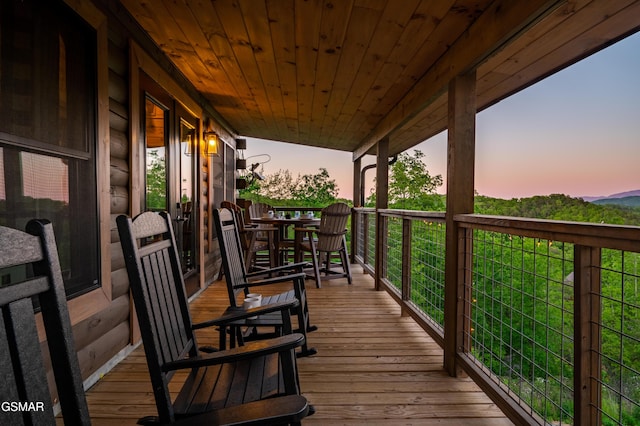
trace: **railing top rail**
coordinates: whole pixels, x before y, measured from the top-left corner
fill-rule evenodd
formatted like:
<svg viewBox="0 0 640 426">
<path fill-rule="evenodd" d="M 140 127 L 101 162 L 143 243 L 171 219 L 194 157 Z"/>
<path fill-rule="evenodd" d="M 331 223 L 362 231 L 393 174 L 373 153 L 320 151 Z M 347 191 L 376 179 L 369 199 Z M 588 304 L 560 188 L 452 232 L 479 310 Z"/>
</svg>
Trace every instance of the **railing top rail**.
<svg viewBox="0 0 640 426">
<path fill-rule="evenodd" d="M 375 208 L 369 207 L 354 207 L 353 210 L 357 212 L 368 213 L 375 212 Z"/>
<path fill-rule="evenodd" d="M 409 219 L 428 219 L 440 221 L 445 221 L 445 212 L 421 211 L 411 210 L 389 209 L 379 209 L 378 212 L 385 216 L 406 218 Z"/>
<path fill-rule="evenodd" d="M 421 211 L 413 210 L 391 209 L 379 209 L 378 212 L 385 216 L 394 217 L 398 217 L 412 219 L 428 219 L 440 221 L 444 221 L 445 217 L 445 212 Z M 359 207 L 352 209 L 358 212 L 367 213 L 372 213 L 376 212 L 376 208 L 369 208 Z"/>
<path fill-rule="evenodd" d="M 538 219 L 503 216 L 495 216 L 471 214 L 460 214 L 454 216 L 454 220 L 462 227 L 509 233 L 510 234 L 567 242 L 585 245 L 640 252 L 640 227 L 606 224 Z"/>
</svg>

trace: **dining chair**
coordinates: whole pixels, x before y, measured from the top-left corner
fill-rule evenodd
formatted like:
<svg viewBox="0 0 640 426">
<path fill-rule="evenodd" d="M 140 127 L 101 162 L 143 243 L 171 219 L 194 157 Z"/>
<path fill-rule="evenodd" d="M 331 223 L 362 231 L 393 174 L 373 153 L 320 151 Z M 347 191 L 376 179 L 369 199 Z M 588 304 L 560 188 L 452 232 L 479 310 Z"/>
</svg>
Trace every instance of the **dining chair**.
<svg viewBox="0 0 640 426">
<path fill-rule="evenodd" d="M 287 259 L 293 258 L 294 248 L 294 242 L 293 238 L 288 237 L 288 233 L 289 227 L 281 226 L 279 237 L 277 240 L 277 258 L 281 260 L 277 263 L 282 264 L 286 263 Z M 260 202 L 252 203 L 248 208 L 250 220 L 263 217 L 267 212 L 275 210 L 273 206 Z M 257 238 L 261 238 L 259 233 Z"/>
<path fill-rule="evenodd" d="M 352 280 L 346 241 L 347 223 L 352 210 L 346 203 L 335 203 L 322 209 L 319 227 L 296 228 L 296 262 L 302 261 L 305 253 L 310 253 L 311 259 L 311 271 L 317 287 L 321 288 L 321 280 L 346 277 L 350 285 Z M 338 253 L 338 262 L 333 261 L 332 253 Z"/>
<path fill-rule="evenodd" d="M 275 245 L 275 234 L 279 229 L 270 226 L 247 224 L 245 221 L 243 209 L 238 205 L 228 200 L 221 201 L 221 208 L 225 208 L 234 213 L 244 253 L 245 266 L 248 271 L 275 267 L 277 263 L 277 253 Z M 266 256 L 259 255 L 266 252 Z"/>
<path fill-rule="evenodd" d="M 249 205 L 248 210 L 249 216 L 249 220 L 256 218 L 260 218 L 269 211 L 273 211 L 274 209 L 272 205 L 260 202 L 256 202 L 258 203 L 253 203 Z"/>
</svg>

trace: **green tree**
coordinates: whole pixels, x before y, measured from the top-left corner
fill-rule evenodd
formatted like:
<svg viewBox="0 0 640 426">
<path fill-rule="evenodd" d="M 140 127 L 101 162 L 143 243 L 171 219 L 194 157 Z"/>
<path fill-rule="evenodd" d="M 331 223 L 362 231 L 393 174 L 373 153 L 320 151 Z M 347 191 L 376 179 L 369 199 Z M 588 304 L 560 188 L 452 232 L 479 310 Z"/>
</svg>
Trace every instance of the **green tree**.
<svg viewBox="0 0 640 426">
<path fill-rule="evenodd" d="M 259 201 L 278 206 L 294 206 L 323 207 L 336 201 L 339 189 L 335 180 L 330 178 L 328 171 L 324 168 L 320 168 L 318 173 L 299 175 L 294 179 L 289 170 L 280 170 L 272 174 L 266 174 L 264 181 L 253 181 L 248 188 L 240 192 L 241 197 L 254 201 Z"/>
<path fill-rule="evenodd" d="M 146 188 L 146 208 L 149 210 L 167 210 L 167 195 L 166 170 L 165 157 L 156 150 L 149 150 L 147 153 Z"/>
<path fill-rule="evenodd" d="M 409 153 L 401 153 L 391 166 L 389 172 L 389 184 L 388 188 L 390 208 L 430 211 L 444 211 L 445 205 L 442 196 L 436 194 L 436 190 L 444 183 L 441 175 L 431 176 L 426 165 L 422 160 L 425 154 L 419 150 L 414 150 L 413 156 Z M 375 204 L 375 193 L 367 201 L 367 205 Z"/>
<path fill-rule="evenodd" d="M 272 200 L 284 200 L 293 198 L 293 192 L 296 184 L 289 170 L 278 170 L 276 173 L 265 175 L 265 179 L 257 184 L 257 195 Z"/>
<path fill-rule="evenodd" d="M 318 174 L 306 174 L 298 177 L 295 186 L 292 190 L 292 199 L 311 205 L 326 205 L 332 203 L 337 199 L 338 191 L 338 187 L 334 179 L 330 179 L 329 173 L 326 168 L 320 168 Z"/>
</svg>

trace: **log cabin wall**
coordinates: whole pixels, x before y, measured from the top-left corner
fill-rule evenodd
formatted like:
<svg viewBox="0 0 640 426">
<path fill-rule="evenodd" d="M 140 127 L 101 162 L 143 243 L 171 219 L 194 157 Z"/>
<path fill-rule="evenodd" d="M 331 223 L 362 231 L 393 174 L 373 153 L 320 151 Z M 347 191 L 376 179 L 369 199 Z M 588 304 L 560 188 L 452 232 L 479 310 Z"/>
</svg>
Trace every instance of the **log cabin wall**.
<svg viewBox="0 0 640 426">
<path fill-rule="evenodd" d="M 114 218 L 121 214 L 130 214 L 129 205 L 130 170 L 129 163 L 129 100 L 127 47 L 128 39 L 121 29 L 117 29 L 111 18 L 108 22 L 108 84 L 109 106 L 109 176 L 110 248 L 109 253 L 102 253 L 111 257 L 111 284 L 112 288 L 110 304 L 100 311 L 73 325 L 74 337 L 84 381 L 97 371 L 103 373 L 106 365 L 120 353 L 126 354 L 133 346 L 131 316 L 132 306 L 129 294 L 129 285 Z"/>
<path fill-rule="evenodd" d="M 133 94 L 140 87 L 131 87 L 131 48 L 132 42 L 143 49 L 167 75 L 175 76 L 176 72 L 161 52 L 150 43 L 146 34 L 138 32 L 118 3 L 111 0 L 93 0 L 94 7 L 106 17 L 108 29 L 108 83 L 108 123 L 109 173 L 108 188 L 99 187 L 96 192 L 101 195 L 101 203 L 108 204 L 109 220 L 108 251 L 103 248 L 101 256 L 110 258 L 109 266 L 111 291 L 110 300 L 94 307 L 89 315 L 74 315 L 74 304 L 70 303 L 74 337 L 83 379 L 89 386 L 132 350 L 139 341 L 139 334 L 129 293 L 129 284 L 116 226 L 115 219 L 120 214 L 134 215 L 139 212 L 139 188 L 134 175 L 139 168 L 131 161 L 136 141 L 132 136 L 132 130 L 137 128 L 132 122 Z M 197 193 L 200 199 L 199 239 L 201 272 L 200 286 L 204 287 L 214 281 L 219 275 L 221 261 L 214 230 L 209 225 L 214 203 L 208 162 L 205 157 L 198 165 L 200 185 Z M 173 83 L 201 103 L 203 98 L 192 88 L 179 79 L 174 79 Z M 82 15 L 87 5 L 80 0 L 63 0 Z M 212 127 L 228 140 L 233 140 L 233 136 L 214 120 Z M 198 119 L 212 121 L 212 115 L 205 112 Z M 204 102 L 202 112 L 212 108 Z M 46 342 L 42 347 L 46 352 Z M 49 364 L 49 374 L 52 378 Z"/>
</svg>

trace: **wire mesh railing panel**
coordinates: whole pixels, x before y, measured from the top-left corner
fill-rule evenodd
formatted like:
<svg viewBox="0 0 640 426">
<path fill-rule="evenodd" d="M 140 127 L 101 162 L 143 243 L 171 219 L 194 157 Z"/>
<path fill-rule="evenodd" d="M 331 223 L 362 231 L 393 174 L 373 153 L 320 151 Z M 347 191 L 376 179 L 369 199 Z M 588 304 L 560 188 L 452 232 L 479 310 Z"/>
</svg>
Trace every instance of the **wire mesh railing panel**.
<svg viewBox="0 0 640 426">
<path fill-rule="evenodd" d="M 445 280 L 444 276 L 445 264 L 445 224 L 441 222 L 436 222 L 424 220 L 412 220 L 411 251 L 411 293 L 409 299 L 420 311 L 424 312 L 430 322 L 434 323 L 441 332 L 444 326 L 444 286 Z"/>
<path fill-rule="evenodd" d="M 361 212 L 357 212 L 357 224 L 356 235 L 355 237 L 357 242 L 356 247 L 356 255 L 364 259 L 365 251 L 365 223 L 366 213 Z"/>
<path fill-rule="evenodd" d="M 368 257 L 365 262 L 373 268 L 374 270 L 375 266 L 376 240 L 376 214 L 371 212 L 368 216 L 368 228 L 366 231 L 368 234 L 367 242 L 368 248 Z"/>
<path fill-rule="evenodd" d="M 396 217 L 387 217 L 387 239 L 386 241 L 387 247 L 385 251 L 386 257 L 386 277 L 391 284 L 398 290 L 402 290 L 402 270 L 403 224 L 403 219 Z"/>
<path fill-rule="evenodd" d="M 607 425 L 640 425 L 640 253 L 618 250 L 602 249 L 601 264 L 597 271 L 600 275 L 601 288 L 600 297 L 601 321 L 595 324 L 598 329 L 601 341 L 600 352 L 596 354 L 600 361 L 600 377 L 591 377 L 601 390 L 601 398 L 600 407 L 596 407 L 598 424 Z"/>
<path fill-rule="evenodd" d="M 385 220 L 385 247 L 379 247 L 387 289 L 402 296 L 396 300 L 410 311 L 419 324 L 444 346 L 453 339 L 457 348 L 455 356 L 475 379 L 493 389 L 500 406 L 514 418 L 526 423 L 562 425 L 585 424 L 640 426 L 640 252 L 640 228 L 506 218 L 477 215 L 457 215 L 459 234 L 456 262 L 458 269 L 453 285 L 458 289 L 456 313 L 458 325 L 455 333 L 445 335 L 445 282 L 446 234 L 444 217 L 404 211 L 385 210 L 379 213 Z M 376 263 L 376 212 L 365 212 L 367 219 L 359 232 L 367 267 Z M 581 332 L 579 341 L 574 335 Z"/>
<path fill-rule="evenodd" d="M 472 251 L 465 253 L 468 264 L 466 268 L 465 291 L 466 306 L 464 320 L 468 325 L 465 329 L 465 340 L 471 360 L 480 367 L 535 419 L 542 424 L 573 424 L 574 325 L 573 288 L 573 244 L 474 229 L 471 243 Z"/>
</svg>

